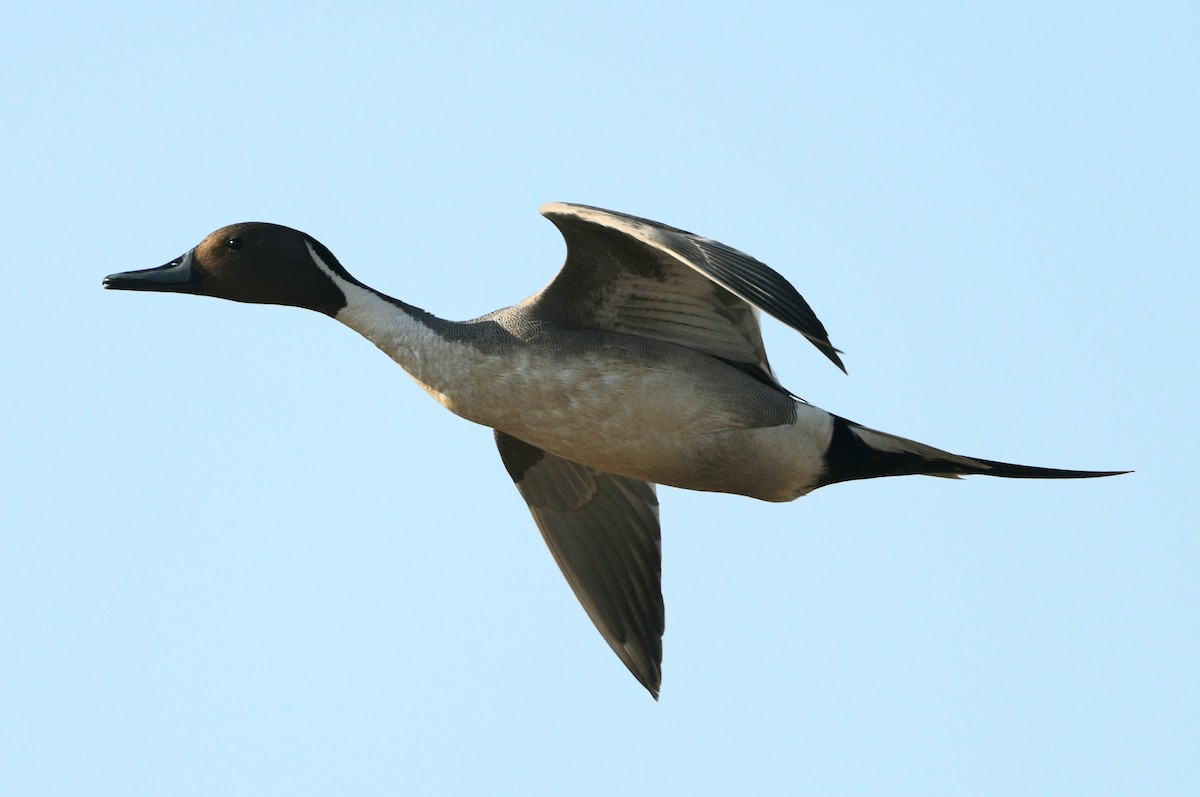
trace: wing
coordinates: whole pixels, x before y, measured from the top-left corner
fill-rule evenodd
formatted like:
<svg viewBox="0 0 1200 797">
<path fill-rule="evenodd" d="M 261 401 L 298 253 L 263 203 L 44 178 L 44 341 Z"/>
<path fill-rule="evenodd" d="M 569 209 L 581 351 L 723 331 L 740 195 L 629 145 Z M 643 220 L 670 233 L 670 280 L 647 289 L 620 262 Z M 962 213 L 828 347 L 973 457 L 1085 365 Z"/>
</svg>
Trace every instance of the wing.
<svg viewBox="0 0 1200 797">
<path fill-rule="evenodd" d="M 803 334 L 839 368 L 845 369 L 824 328 L 803 297 L 777 272 L 746 254 L 709 239 L 648 220 L 586 206 L 552 203 L 540 209 L 559 229 L 567 242 L 567 259 L 561 271 L 548 286 L 521 306 L 535 318 L 568 328 L 597 328 L 657 338 L 689 347 L 759 372 L 776 385 L 763 345 L 755 308 L 764 310 Z"/>
<path fill-rule="evenodd" d="M 661 559 L 659 513 L 654 485 L 598 471 L 549 453 L 502 432 L 494 432 L 500 455 L 562 572 L 592 621 L 616 654 L 657 700 L 660 686 L 664 605 L 660 587 Z"/>
</svg>

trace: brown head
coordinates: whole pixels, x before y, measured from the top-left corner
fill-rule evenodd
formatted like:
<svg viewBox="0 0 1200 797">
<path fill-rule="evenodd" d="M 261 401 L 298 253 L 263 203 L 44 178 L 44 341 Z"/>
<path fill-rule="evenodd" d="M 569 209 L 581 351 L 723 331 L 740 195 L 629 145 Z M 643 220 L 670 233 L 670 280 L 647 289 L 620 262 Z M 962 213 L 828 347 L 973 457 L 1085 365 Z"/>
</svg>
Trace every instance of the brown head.
<svg viewBox="0 0 1200 797">
<path fill-rule="evenodd" d="M 357 283 L 341 266 L 329 250 L 305 233 L 280 225 L 257 222 L 245 222 L 224 227 L 210 234 L 188 252 L 160 267 L 114 274 L 104 278 L 104 287 L 109 289 L 175 292 L 209 296 L 244 302 L 295 306 L 333 315 L 346 304 L 345 296 L 329 276 L 329 270 L 351 282 Z"/>
</svg>

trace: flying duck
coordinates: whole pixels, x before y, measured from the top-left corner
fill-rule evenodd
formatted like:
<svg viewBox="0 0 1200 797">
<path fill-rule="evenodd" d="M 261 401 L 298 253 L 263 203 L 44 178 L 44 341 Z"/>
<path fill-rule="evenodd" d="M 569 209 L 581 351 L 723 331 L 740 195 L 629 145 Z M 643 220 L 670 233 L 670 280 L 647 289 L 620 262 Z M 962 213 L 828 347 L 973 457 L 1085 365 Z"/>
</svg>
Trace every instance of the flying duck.
<svg viewBox="0 0 1200 797">
<path fill-rule="evenodd" d="M 540 209 L 567 240 L 566 264 L 546 287 L 524 301 L 469 321 L 450 322 L 368 287 L 352 276 L 325 246 L 303 232 L 271 223 L 239 223 L 214 231 L 192 249 L 161 267 L 109 275 L 102 284 L 109 289 L 189 293 L 246 302 L 297 306 L 329 315 L 369 339 L 408 372 L 423 389 L 453 413 L 493 429 L 499 453 L 562 572 L 594 624 L 623 663 L 657 700 L 660 687 L 664 606 L 660 585 L 660 524 L 656 485 L 738 494 L 767 501 L 788 502 L 830 483 L 911 474 L 947 477 L 975 474 L 1014 478 L 1082 478 L 1115 475 L 1126 471 L 1080 471 L 1024 466 L 959 455 L 859 425 L 811 405 L 783 388 L 768 363 L 756 311 L 763 310 L 799 332 L 839 368 L 846 370 L 823 325 L 793 286 L 771 267 L 716 241 L 638 217 L 581 205 L 554 203 Z"/>
</svg>

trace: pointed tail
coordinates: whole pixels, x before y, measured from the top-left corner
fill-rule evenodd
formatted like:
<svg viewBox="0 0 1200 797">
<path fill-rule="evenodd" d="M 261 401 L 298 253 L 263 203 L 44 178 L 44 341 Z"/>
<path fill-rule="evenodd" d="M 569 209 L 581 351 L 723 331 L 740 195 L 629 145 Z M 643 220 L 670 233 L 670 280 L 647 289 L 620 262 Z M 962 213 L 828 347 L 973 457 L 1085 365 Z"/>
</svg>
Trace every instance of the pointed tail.
<svg viewBox="0 0 1200 797">
<path fill-rule="evenodd" d="M 1088 478 L 1118 475 L 1132 471 L 1092 471 L 1059 469 L 1020 465 L 957 455 L 907 439 L 870 429 L 834 415 L 834 429 L 826 456 L 826 472 L 823 485 L 852 480 L 901 475 L 927 475 L 951 478 L 975 474 L 1009 478 Z"/>
</svg>

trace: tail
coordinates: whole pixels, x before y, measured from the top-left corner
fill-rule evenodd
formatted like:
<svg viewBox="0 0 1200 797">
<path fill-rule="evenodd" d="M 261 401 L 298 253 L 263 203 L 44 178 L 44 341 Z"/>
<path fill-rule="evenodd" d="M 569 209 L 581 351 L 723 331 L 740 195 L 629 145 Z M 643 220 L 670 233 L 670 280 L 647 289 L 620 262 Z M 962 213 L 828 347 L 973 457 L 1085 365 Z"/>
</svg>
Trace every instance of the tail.
<svg viewBox="0 0 1200 797">
<path fill-rule="evenodd" d="M 907 439 L 866 428 L 834 415 L 834 429 L 825 457 L 826 472 L 821 485 L 853 480 L 902 475 L 926 475 L 950 478 L 976 474 L 1008 478 L 1048 478 L 1067 479 L 1100 477 L 1124 474 L 1132 471 L 1097 471 L 1069 470 L 1021 465 L 956 455 Z"/>
</svg>

